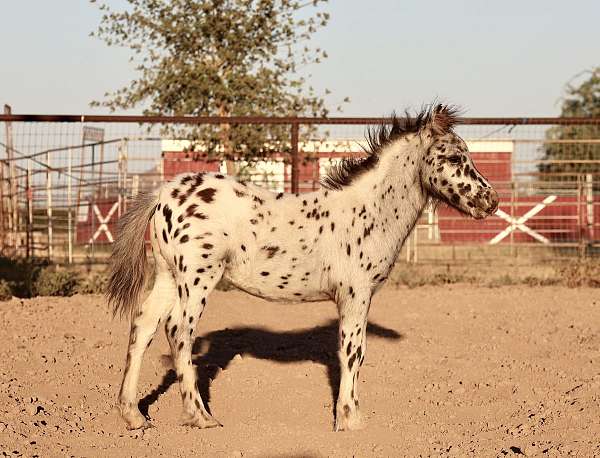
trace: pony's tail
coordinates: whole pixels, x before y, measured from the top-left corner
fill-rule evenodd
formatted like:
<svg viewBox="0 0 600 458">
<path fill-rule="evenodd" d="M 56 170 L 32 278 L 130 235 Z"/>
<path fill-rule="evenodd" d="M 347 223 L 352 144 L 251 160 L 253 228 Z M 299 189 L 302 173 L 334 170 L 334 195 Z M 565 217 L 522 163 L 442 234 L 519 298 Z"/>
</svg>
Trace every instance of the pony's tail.
<svg viewBox="0 0 600 458">
<path fill-rule="evenodd" d="M 120 219 L 118 225 L 118 233 L 110 259 L 110 275 L 106 295 L 114 317 L 118 312 L 121 317 L 127 312 L 131 312 L 138 303 L 139 296 L 145 284 L 147 272 L 145 238 L 146 227 L 156 208 L 157 196 L 153 193 L 139 193 L 133 200 L 130 208 Z"/>
</svg>

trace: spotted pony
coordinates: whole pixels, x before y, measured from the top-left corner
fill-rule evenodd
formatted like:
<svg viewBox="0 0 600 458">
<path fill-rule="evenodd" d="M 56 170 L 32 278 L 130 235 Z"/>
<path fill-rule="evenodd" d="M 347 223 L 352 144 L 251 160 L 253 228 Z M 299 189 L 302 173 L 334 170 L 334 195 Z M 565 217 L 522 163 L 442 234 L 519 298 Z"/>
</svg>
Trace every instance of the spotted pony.
<svg viewBox="0 0 600 458">
<path fill-rule="evenodd" d="M 120 222 L 119 234 L 113 249 L 110 280 L 107 295 L 115 313 L 130 314 L 131 326 L 125 371 L 117 403 L 129 429 L 145 428 L 150 424 L 137 408 L 136 393 L 142 359 L 159 325 L 163 324 L 170 347 L 183 402 L 184 424 L 204 428 L 221 425 L 207 411 L 196 384 L 196 372 L 191 360 L 192 336 L 206 306 L 209 294 L 222 277 L 251 295 L 279 302 L 320 301 L 329 299 L 336 303 L 339 313 L 339 359 L 341 374 L 334 426 L 334 430 L 351 430 L 361 427 L 358 391 L 359 370 L 365 358 L 367 316 L 373 295 L 386 280 L 403 244 L 429 201 L 443 202 L 478 220 L 496 212 L 498 195 L 474 166 L 465 143 L 453 130 L 458 118 L 453 107 L 439 105 L 426 108 L 416 117 L 403 120 L 393 117 L 391 127 L 384 125 L 368 133 L 367 157 L 342 161 L 323 179 L 321 189 L 305 194 L 275 193 L 221 174 L 201 173 L 180 175 L 153 193 L 138 195 Z M 155 282 L 150 295 L 141 304 L 139 298 L 146 276 L 145 232 L 148 226 L 155 265 Z"/>
</svg>

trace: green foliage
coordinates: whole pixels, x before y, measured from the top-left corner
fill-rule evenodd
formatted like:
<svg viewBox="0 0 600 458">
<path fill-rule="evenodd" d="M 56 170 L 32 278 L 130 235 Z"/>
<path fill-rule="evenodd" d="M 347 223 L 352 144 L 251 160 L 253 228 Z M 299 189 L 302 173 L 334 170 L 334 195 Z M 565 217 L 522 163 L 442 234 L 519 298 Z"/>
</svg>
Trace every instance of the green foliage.
<svg viewBox="0 0 600 458">
<path fill-rule="evenodd" d="M 66 270 L 56 270 L 52 267 L 47 267 L 41 270 L 34 284 L 34 291 L 36 295 L 47 296 L 70 296 L 75 294 L 79 279 L 79 275 L 77 272 Z"/>
<path fill-rule="evenodd" d="M 600 263 L 596 260 L 577 260 L 557 267 L 557 273 L 565 285 L 572 288 L 585 286 L 597 288 L 600 287 Z"/>
<path fill-rule="evenodd" d="M 129 48 L 133 53 L 131 60 L 137 64 L 137 78 L 114 92 L 105 94 L 105 101 L 92 102 L 92 106 L 105 106 L 112 110 L 145 106 L 144 115 L 243 116 L 290 116 L 301 115 L 324 116 L 328 114 L 324 101 L 297 71 L 320 61 L 328 56 L 321 48 L 308 46 L 312 35 L 328 23 L 329 14 L 320 10 L 320 5 L 328 0 L 297 1 L 293 0 L 173 0 L 166 2 L 151 0 L 127 0 L 128 6 L 125 11 L 116 11 L 103 2 L 98 5 L 103 14 L 99 27 L 92 34 L 110 45 Z M 190 150 L 204 156 L 252 161 L 273 153 L 290 151 L 290 131 L 287 125 L 232 125 L 169 126 L 164 128 L 174 137 L 191 139 Z"/>
<path fill-rule="evenodd" d="M 511 286 L 519 284 L 516 278 L 512 276 L 505 273 L 500 276 L 489 279 L 484 285 L 488 287 L 493 288 L 504 286 Z"/>
<path fill-rule="evenodd" d="M 108 276 L 105 274 L 94 274 L 94 275 L 81 279 L 75 291 L 79 294 L 104 294 L 106 290 L 108 283 Z"/>
<path fill-rule="evenodd" d="M 532 275 L 520 276 L 513 276 L 506 274 L 491 279 L 483 284 L 486 286 L 492 288 L 504 286 L 526 285 L 531 287 L 561 285 L 561 280 L 557 277 L 541 277 Z"/>
<path fill-rule="evenodd" d="M 11 285 L 10 286 L 9 282 L 4 279 L 0 279 L 0 301 L 6 301 L 10 300 L 13 296 Z"/>
<path fill-rule="evenodd" d="M 432 286 L 446 285 L 460 283 L 475 283 L 475 278 L 462 273 L 440 272 L 434 273 L 422 270 L 418 267 L 399 263 L 390 278 L 391 282 L 397 286 L 406 286 L 410 288 L 422 287 L 427 285 Z"/>
<path fill-rule="evenodd" d="M 480 265 L 464 266 L 440 266 L 398 263 L 390 275 L 390 282 L 396 286 L 404 286 L 410 288 L 429 286 L 439 286 L 463 283 L 492 288 L 515 286 L 543 287 L 550 286 L 585 287 L 600 288 L 600 262 L 593 259 L 580 259 L 567 262 L 554 263 L 547 265 L 547 269 L 503 269 L 482 270 Z M 446 271 L 441 271 L 440 267 Z"/>
<path fill-rule="evenodd" d="M 34 296 L 32 292 L 34 283 L 41 270 L 48 265 L 48 261 L 36 259 L 32 260 L 18 259 L 4 257 L 0 257 L 0 277 L 8 283 L 12 291 L 13 295 L 24 298 Z"/>
<path fill-rule="evenodd" d="M 546 133 L 546 139 L 559 142 L 546 144 L 544 150 L 544 159 L 556 161 L 563 160 L 593 160 L 598 161 L 600 157 L 600 143 L 559 143 L 560 141 L 593 139 L 598 140 L 600 136 L 600 125 L 561 125 L 550 128 Z M 593 70 L 584 73 L 588 78 L 577 85 L 569 84 L 566 90 L 566 95 L 561 106 L 561 117 L 600 117 L 600 66 Z M 538 168 L 541 173 L 554 175 L 542 175 L 541 179 L 549 181 L 577 181 L 577 174 L 600 173 L 600 163 L 579 163 L 569 162 L 557 163 L 541 163 Z"/>
</svg>

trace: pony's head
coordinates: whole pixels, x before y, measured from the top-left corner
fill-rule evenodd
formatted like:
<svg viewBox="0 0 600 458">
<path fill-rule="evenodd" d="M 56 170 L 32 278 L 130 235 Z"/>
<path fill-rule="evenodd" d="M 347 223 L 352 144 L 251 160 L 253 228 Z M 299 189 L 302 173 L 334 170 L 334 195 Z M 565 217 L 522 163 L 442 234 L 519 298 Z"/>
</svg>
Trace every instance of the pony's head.
<svg viewBox="0 0 600 458">
<path fill-rule="evenodd" d="M 340 190 L 349 185 L 357 178 L 378 166 L 386 148 L 391 147 L 391 157 L 399 158 L 394 151 L 393 144 L 406 145 L 411 148 L 405 141 L 414 141 L 420 145 L 417 158 L 411 163 L 417 166 L 422 187 L 428 195 L 439 201 L 443 201 L 460 211 L 477 219 L 481 219 L 495 212 L 498 206 L 498 196 L 489 183 L 478 171 L 471 160 L 466 144 L 453 130 L 454 125 L 458 123 L 457 108 L 441 105 L 430 105 L 422 110 L 416 117 L 408 116 L 402 120 L 393 115 L 391 121 L 391 128 L 384 124 L 375 129 L 367 131 L 367 157 L 362 159 L 345 159 L 339 165 L 332 167 L 322 181 L 322 185 L 329 189 Z M 404 162 L 404 168 L 409 162 L 405 155 L 399 160 Z"/>
<path fill-rule="evenodd" d="M 473 163 L 466 144 L 463 139 L 452 130 L 457 121 L 456 110 L 450 107 L 439 105 L 430 113 L 424 133 L 430 143 L 423 159 L 423 164 L 421 170 L 421 182 L 430 195 L 437 199 L 446 203 L 463 213 L 478 219 L 484 218 L 496 212 L 498 205 L 498 195 L 487 180 L 477 169 Z"/>
</svg>

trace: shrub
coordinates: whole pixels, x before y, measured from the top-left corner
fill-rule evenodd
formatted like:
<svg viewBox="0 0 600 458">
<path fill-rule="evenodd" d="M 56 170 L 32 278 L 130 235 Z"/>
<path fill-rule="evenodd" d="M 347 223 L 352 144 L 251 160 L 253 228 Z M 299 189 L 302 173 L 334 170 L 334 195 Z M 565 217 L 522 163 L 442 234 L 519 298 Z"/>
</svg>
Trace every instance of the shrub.
<svg viewBox="0 0 600 458">
<path fill-rule="evenodd" d="M 417 273 L 415 269 L 408 266 L 402 266 L 395 269 L 390 276 L 391 281 L 395 286 L 399 286 L 403 285 L 412 288 L 423 286 L 427 283 L 423 275 Z"/>
<path fill-rule="evenodd" d="M 76 291 L 79 294 L 104 294 L 106 290 L 108 283 L 108 277 L 104 274 L 96 274 L 92 276 L 81 280 L 77 286 Z"/>
<path fill-rule="evenodd" d="M 560 279 L 553 277 L 541 277 L 543 278 L 532 276 L 528 276 L 523 279 L 523 283 L 529 286 L 552 286 L 560 284 Z"/>
<path fill-rule="evenodd" d="M 434 273 L 431 269 L 426 269 L 416 266 L 399 265 L 394 269 L 390 275 L 390 282 L 396 286 L 406 286 L 410 288 L 422 287 L 427 285 L 432 286 L 446 285 L 460 283 L 476 283 L 476 278 L 461 273 L 441 272 Z"/>
<path fill-rule="evenodd" d="M 573 288 L 582 286 L 595 287 L 600 287 L 600 264 L 598 261 L 590 260 L 583 260 L 579 261 L 575 261 L 564 264 L 556 268 L 558 274 L 563 280 L 566 285 Z"/>
<path fill-rule="evenodd" d="M 11 285 L 10 286 L 9 282 L 4 279 L 0 279 L 0 301 L 6 301 L 10 300 L 13 296 Z"/>
<path fill-rule="evenodd" d="M 31 297 L 35 295 L 33 286 L 39 274 L 44 267 L 48 266 L 49 262 L 45 260 L 38 259 L 30 260 L 15 258 L 0 257 L 0 278 L 6 281 L 12 290 L 12 294 L 18 297 Z"/>
<path fill-rule="evenodd" d="M 504 286 L 508 286 L 517 285 L 518 283 L 517 279 L 516 279 L 511 276 L 507 274 L 500 275 L 502 276 L 492 278 L 484 284 L 488 287 L 493 288 Z"/>
<path fill-rule="evenodd" d="M 79 279 L 79 275 L 75 272 L 67 270 L 56 270 L 50 267 L 47 267 L 41 270 L 35 281 L 33 289 L 36 295 L 49 296 L 70 296 L 75 294 Z"/>
</svg>

